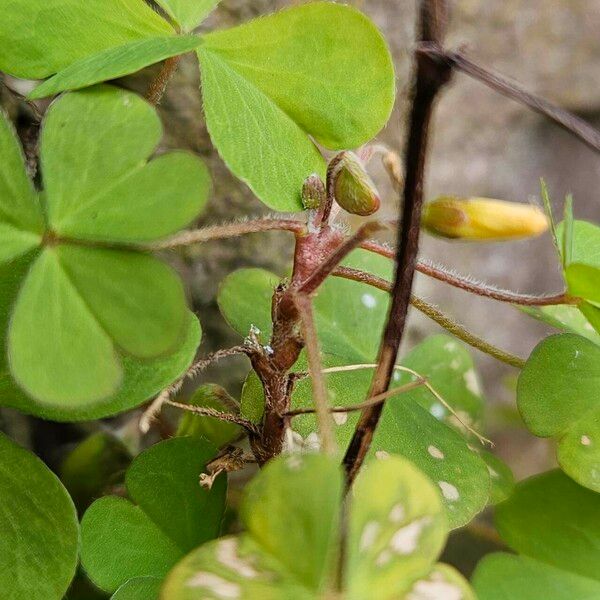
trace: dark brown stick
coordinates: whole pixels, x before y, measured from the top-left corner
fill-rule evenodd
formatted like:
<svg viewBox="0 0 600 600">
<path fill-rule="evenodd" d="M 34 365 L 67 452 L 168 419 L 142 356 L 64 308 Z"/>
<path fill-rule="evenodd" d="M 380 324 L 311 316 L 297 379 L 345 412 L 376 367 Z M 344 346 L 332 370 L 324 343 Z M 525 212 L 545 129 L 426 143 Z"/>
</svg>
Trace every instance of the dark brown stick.
<svg viewBox="0 0 600 600">
<path fill-rule="evenodd" d="M 418 51 L 431 57 L 446 61 L 448 65 L 481 82 L 492 89 L 528 107 L 551 120 L 577 137 L 595 151 L 600 153 L 600 132 L 583 120 L 551 103 L 524 90 L 514 83 L 500 75 L 484 68 L 460 52 L 445 51 L 440 48 L 434 48 L 427 46 L 419 49 Z"/>
<path fill-rule="evenodd" d="M 375 372 L 367 400 L 388 390 L 404 329 L 409 304 L 418 248 L 423 192 L 423 184 L 429 128 L 434 102 L 439 91 L 449 79 L 452 70 L 447 64 L 418 52 L 415 56 L 416 62 L 416 77 L 414 87 L 408 142 L 405 157 L 405 180 L 402 215 L 398 236 L 395 273 L 390 311 L 383 336 Z M 348 486 L 352 483 L 367 454 L 383 409 L 384 402 L 365 409 L 362 413 L 344 459 Z M 442 44 L 447 14 L 446 0 L 421 0 L 419 15 L 420 41 L 436 48 Z"/>
</svg>

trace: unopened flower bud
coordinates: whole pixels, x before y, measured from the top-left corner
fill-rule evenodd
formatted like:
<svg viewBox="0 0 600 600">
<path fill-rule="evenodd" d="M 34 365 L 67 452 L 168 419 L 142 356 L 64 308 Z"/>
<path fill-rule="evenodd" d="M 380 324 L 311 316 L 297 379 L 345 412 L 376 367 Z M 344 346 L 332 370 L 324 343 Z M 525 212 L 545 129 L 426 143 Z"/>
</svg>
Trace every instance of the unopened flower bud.
<svg viewBox="0 0 600 600">
<path fill-rule="evenodd" d="M 331 179 L 335 199 L 340 206 L 349 213 L 364 216 L 371 215 L 380 208 L 380 198 L 377 190 L 359 158 L 352 152 L 347 151 L 339 154 L 331 161 L 328 175 Z"/>
<path fill-rule="evenodd" d="M 304 182 L 302 190 L 302 202 L 305 210 L 314 209 L 318 208 L 325 200 L 326 194 L 324 185 L 318 174 L 311 174 Z"/>
<path fill-rule="evenodd" d="M 548 229 L 549 224 L 545 213 L 537 206 L 485 198 L 470 198 L 466 199 L 448 196 L 441 196 L 423 208 L 422 226 L 431 233 L 442 237 L 467 240 L 494 240 L 499 241 L 538 236 Z"/>
</svg>

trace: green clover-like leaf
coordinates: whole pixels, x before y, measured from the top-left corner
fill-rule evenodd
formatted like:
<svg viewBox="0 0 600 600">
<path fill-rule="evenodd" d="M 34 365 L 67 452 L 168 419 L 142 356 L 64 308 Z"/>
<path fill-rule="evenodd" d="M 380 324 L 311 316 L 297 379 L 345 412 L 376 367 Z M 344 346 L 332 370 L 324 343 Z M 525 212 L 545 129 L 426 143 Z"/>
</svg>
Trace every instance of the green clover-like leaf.
<svg viewBox="0 0 600 600">
<path fill-rule="evenodd" d="M 2 566 L 0 570 L 0 587 L 4 598 L 26 598 L 30 600 L 60 600 L 64 595 L 75 573 L 78 549 L 78 526 L 75 508 L 67 492 L 58 479 L 42 461 L 17 445 L 0 433 L 0 530 L 0 551 Z"/>
<path fill-rule="evenodd" d="M 210 185 L 207 172 L 201 161 L 185 153 L 170 153 L 147 163 L 147 159 L 161 137 L 160 122 L 153 109 L 137 95 L 105 86 L 65 96 L 51 106 L 42 127 L 41 160 L 44 188 L 42 195 L 46 224 L 38 198 L 27 179 L 13 131 L 2 117 L 0 129 L 0 144 L 6 151 L 7 162 L 0 167 L 0 184 L 7 192 L 0 206 L 0 228 L 19 232 L 21 243 L 12 234 L 0 241 L 0 258 L 19 260 L 6 264 L 11 276 L 3 280 L 2 319 L 8 340 L 8 364 L 12 376 L 22 389 L 44 407 L 77 410 L 111 399 L 119 390 L 140 385 L 134 378 L 143 368 L 141 362 L 124 372 L 124 355 L 140 360 L 163 359 L 186 347 L 184 353 L 165 366 L 183 370 L 192 356 L 187 345 L 194 327 L 187 310 L 181 282 L 170 268 L 147 254 L 129 248 L 135 243 L 154 240 L 172 233 L 188 223 L 204 205 Z M 21 404 L 19 394 L 8 394 L 7 404 Z M 7 369 L 3 365 L 1 381 L 10 387 Z M 163 369 L 147 388 L 153 388 L 164 373 Z M 145 400 L 137 395 L 133 402 Z"/>
<path fill-rule="evenodd" d="M 112 496 L 102 498 L 93 503 L 84 515 L 81 526 L 82 538 L 81 561 L 90 579 L 102 589 L 113 592 L 130 579 L 137 577 L 153 577 L 162 578 L 179 559 L 198 545 L 219 535 L 224 506 L 226 481 L 225 477 L 218 478 L 209 492 L 198 484 L 199 475 L 204 471 L 206 463 L 215 456 L 216 449 L 203 439 L 187 437 L 171 439 L 157 444 L 136 457 L 126 474 L 126 486 L 130 500 Z"/>
<path fill-rule="evenodd" d="M 336 564 L 339 558 L 341 504 L 343 483 L 338 461 L 322 455 L 281 456 L 270 462 L 249 486 L 242 505 L 241 515 L 246 527 L 245 533 L 220 539 L 200 547 L 182 560 L 169 574 L 162 589 L 162 598 L 169 600 L 217 599 L 226 597 L 307 600 L 328 597 L 336 587 Z M 427 478 L 407 461 L 397 456 L 369 464 L 359 475 L 349 499 L 348 538 L 341 584 L 343 596 L 349 600 L 362 600 L 369 597 L 385 600 L 427 597 L 474 599 L 472 592 L 462 577 L 445 565 L 434 564 L 447 536 L 447 524 L 439 493 Z"/>
<path fill-rule="evenodd" d="M 120 77 L 167 58 L 196 50 L 200 62 L 205 114 L 211 138 L 232 172 L 249 185 L 261 201 L 278 211 L 302 211 L 301 192 L 303 181 L 314 172 L 324 175 L 325 163 L 313 140 L 330 149 L 358 147 L 376 135 L 389 118 L 395 97 L 395 77 L 389 49 L 374 24 L 354 8 L 329 2 L 314 2 L 254 20 L 241 26 L 200 36 L 178 34 L 170 23 L 149 9 L 143 0 L 89 0 L 84 9 L 73 0 L 24 1 L 0 0 L 0 8 L 9 14 L 8 23 L 0 34 L 0 44 L 9 50 L 0 62 L 0 69 L 20 77 L 41 78 L 56 74 L 30 93 L 30 98 L 40 98 L 68 90 L 78 89 Z M 158 0 L 162 8 L 183 32 L 191 31 L 219 0 Z"/>
<path fill-rule="evenodd" d="M 252 21 L 239 27 L 207 34 L 198 50 L 207 123 L 213 141 L 232 172 L 246 183 L 265 204 L 276 210 L 297 211 L 302 209 L 301 192 L 303 182 L 311 173 L 324 173 L 324 162 L 307 134 L 328 148 L 337 149 L 358 147 L 377 134 L 389 117 L 394 99 L 394 73 L 389 51 L 383 38 L 371 22 L 359 12 L 349 7 L 327 2 L 313 2 Z"/>
<path fill-rule="evenodd" d="M 497 507 L 496 524 L 500 535 L 519 556 L 496 554 L 485 558 L 476 570 L 473 581 L 479 600 L 502 600 L 509 598 L 532 600 L 542 597 L 552 600 L 565 600 L 600 597 L 600 578 L 597 566 L 600 560 L 600 496 L 574 482 L 556 469 L 532 478 L 518 485 L 511 498 Z"/>
<path fill-rule="evenodd" d="M 0 70 L 22 78 L 41 79 L 58 72 L 74 62 L 95 53 L 141 39 L 175 34 L 174 29 L 142 0 L 87 0 L 83 3 L 77 0 L 0 0 L 0 11 L 4 17 L 0 35 L 0 45 L 3 49 L 0 59 Z"/>
<path fill-rule="evenodd" d="M 533 351 L 519 377 L 517 396 L 519 410 L 529 430 L 539 437 L 552 437 L 558 440 L 558 460 L 564 471 L 580 484 L 600 492 L 600 473 L 598 469 L 600 458 L 600 347 L 587 339 L 573 334 L 560 334 L 546 338 Z"/>
</svg>

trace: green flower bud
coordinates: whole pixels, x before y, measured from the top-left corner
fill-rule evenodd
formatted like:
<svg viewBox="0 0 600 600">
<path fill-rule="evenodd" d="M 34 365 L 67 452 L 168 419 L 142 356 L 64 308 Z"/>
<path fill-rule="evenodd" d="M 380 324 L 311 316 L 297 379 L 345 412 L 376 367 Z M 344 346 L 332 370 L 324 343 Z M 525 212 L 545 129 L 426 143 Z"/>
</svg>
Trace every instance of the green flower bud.
<svg viewBox="0 0 600 600">
<path fill-rule="evenodd" d="M 332 186 L 335 199 L 340 206 L 349 213 L 364 216 L 371 215 L 379 209 L 380 205 L 379 193 L 360 160 L 354 153 L 346 151 L 339 154 L 331 161 L 328 175 Z"/>
</svg>

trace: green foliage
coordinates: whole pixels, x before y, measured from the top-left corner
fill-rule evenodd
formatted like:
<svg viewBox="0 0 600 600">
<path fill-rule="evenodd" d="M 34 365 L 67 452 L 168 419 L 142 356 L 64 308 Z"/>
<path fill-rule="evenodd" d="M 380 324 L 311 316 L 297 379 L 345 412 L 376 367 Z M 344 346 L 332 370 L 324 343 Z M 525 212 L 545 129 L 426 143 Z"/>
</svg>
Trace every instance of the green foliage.
<svg viewBox="0 0 600 600">
<path fill-rule="evenodd" d="M 454 416 L 426 389 L 414 390 L 388 402 L 374 440 L 372 453 L 382 450 L 407 456 L 443 489 L 452 528 L 464 525 L 486 505 L 490 492 L 490 476 L 488 468 L 464 434 L 464 424 L 477 425 L 482 415 L 482 399 L 471 357 L 461 344 L 446 336 L 435 336 L 418 345 L 401 363 L 425 376 L 459 416 Z M 327 367 L 371 363 L 375 359 L 387 311 L 388 300 L 386 293 L 353 281 L 332 278 L 324 283 L 314 301 L 314 307 L 320 341 Z M 229 275 L 219 289 L 219 305 L 227 321 L 242 335 L 247 334 L 252 325 L 259 328 L 261 342 L 268 343 L 270 332 L 270 310 L 272 293 L 279 280 L 275 275 L 259 269 L 245 269 Z M 352 406 L 365 400 L 372 375 L 372 368 L 332 374 L 326 376 L 331 404 L 335 406 Z M 264 404 L 262 388 L 256 376 L 251 374 L 245 384 L 242 396 L 242 411 L 248 419 L 260 421 Z M 390 276 L 390 261 L 359 250 L 352 254 L 345 264 L 384 276 Z M 311 415 L 294 418 L 292 428 L 303 437 L 296 441 L 303 446 L 318 447 L 316 419 Z M 359 415 L 339 413 L 336 417 L 335 434 L 341 447 L 345 449 L 351 438 Z M 309 408 L 313 406 L 310 379 L 297 383 L 292 399 L 292 408 Z M 414 376 L 397 372 L 393 379 L 393 388 L 411 382 Z M 307 364 L 302 357 L 294 369 L 305 372 Z"/>
<path fill-rule="evenodd" d="M 574 306 L 568 305 L 551 305 L 538 308 L 523 307 L 524 312 L 543 322 L 563 331 L 577 334 L 583 336 L 600 345 L 600 333 L 598 333 L 580 310 Z"/>
<path fill-rule="evenodd" d="M 86 438 L 73 449 L 65 458 L 60 468 L 60 478 L 73 500 L 79 511 L 85 510 L 93 500 L 103 495 L 107 487 L 122 483 L 125 470 L 131 461 L 131 455 L 123 443 L 110 433 L 99 431 Z"/>
<path fill-rule="evenodd" d="M 202 43 L 202 39 L 196 36 L 187 35 L 181 36 L 154 37 L 129 42 L 86 57 L 71 64 L 33 90 L 29 96 L 32 99 L 38 99 L 57 94 L 64 91 L 81 89 L 95 84 L 125 76 L 168 58 L 186 53 L 195 49 Z"/>
<path fill-rule="evenodd" d="M 81 523 L 82 544 L 81 553 L 82 564 L 91 580 L 103 590 L 113 591 L 133 577 L 163 577 L 182 556 L 200 544 L 218 535 L 223 513 L 226 484 L 225 478 L 218 478 L 210 492 L 199 486 L 198 479 L 208 461 L 214 457 L 215 448 L 201 438 L 173 438 L 155 445 L 136 457 L 127 472 L 125 482 L 130 500 L 108 496 L 95 501 L 86 512 Z"/>
<path fill-rule="evenodd" d="M 234 440 L 242 434 L 243 430 L 237 425 L 211 417 L 201 416 L 188 412 L 184 412 L 180 419 L 177 430 L 176 435 L 181 436 L 198 436 L 203 437 L 219 448 Z M 193 395 L 188 401 L 189 405 L 211 408 L 223 412 L 230 412 L 231 403 L 236 403 L 222 387 L 214 384 L 206 384 L 197 388 Z"/>
<path fill-rule="evenodd" d="M 75 508 L 67 492 L 58 479 L 39 459 L 17 445 L 0 433 L 0 543 L 0 554 L 2 561 L 0 572 L 0 588 L 4 598 L 26 598 L 30 600 L 61 600 L 74 575 L 77 562 L 78 536 L 78 526 Z"/>
<path fill-rule="evenodd" d="M 600 496 L 578 485 L 566 477 L 559 471 L 552 471 L 526 481 L 519 485 L 514 495 L 497 508 L 496 525 L 502 537 L 520 556 L 502 554 L 492 555 L 484 559 L 478 567 L 473 580 L 474 586 L 480 600 L 506 600 L 516 598 L 527 600 L 543 597 L 552 600 L 565 600 L 575 598 L 596 598 L 600 593 L 600 579 L 597 566 L 600 560 L 600 524 L 597 517 L 600 509 Z"/>
<path fill-rule="evenodd" d="M 600 457 L 600 347 L 583 337 L 571 334 L 563 334 L 549 337 L 542 341 L 533 352 L 519 378 L 517 397 L 519 410 L 528 428 L 536 435 L 543 437 L 552 437 L 558 440 L 558 460 L 564 471 L 577 482 L 596 491 L 600 491 L 600 474 L 597 467 Z"/>
<path fill-rule="evenodd" d="M 26 178 L 14 134 L 4 120 L 0 133 L 1 142 L 16 172 L 16 186 L 11 186 L 8 172 L 0 179 L 9 192 L 10 209 L 1 210 L 0 218 L 4 227 L 21 230 L 31 241 L 41 219 L 41 230 L 35 234 L 35 244 L 42 249 L 23 258 L 33 264 L 16 270 L 25 277 L 19 291 L 17 278 L 8 279 L 2 314 L 8 327 L 8 351 L 11 374 L 22 389 L 43 407 L 62 410 L 63 414 L 106 401 L 128 383 L 121 354 L 143 360 L 164 358 L 180 350 L 191 325 L 180 280 L 165 264 L 134 250 L 97 247 L 105 242 L 131 244 L 167 236 L 189 222 L 205 204 L 209 186 L 206 168 L 194 157 L 181 153 L 169 154 L 150 162 L 145 161 L 161 137 L 160 123 L 152 108 L 135 95 L 106 86 L 64 96 L 51 107 L 43 124 L 41 159 L 44 181 L 43 205 L 48 218 L 45 226 L 38 200 Z M 6 246 L 3 239 L 0 256 L 7 260 L 30 250 L 32 245 L 16 245 L 11 235 Z M 178 200 L 174 208 L 170 199 L 175 194 Z"/>
<path fill-rule="evenodd" d="M 558 228 L 558 234 L 563 241 L 562 249 L 564 266 L 564 274 L 568 289 L 572 295 L 584 299 L 579 305 L 580 310 L 596 331 L 600 333 L 600 227 L 585 221 L 575 221 L 571 218 L 560 224 Z"/>
<path fill-rule="evenodd" d="M 372 138 L 388 120 L 394 99 L 394 83 L 393 68 L 387 46 L 378 31 L 359 11 L 333 3 L 315 2 L 259 19 L 235 28 L 206 35 L 205 42 L 198 50 L 207 123 L 213 141 L 232 172 L 248 184 L 257 196 L 275 210 L 296 211 L 302 209 L 300 194 L 304 180 L 314 172 L 323 174 L 325 164 L 307 134 L 328 148 L 339 149 L 359 146 Z M 360 55 L 352 50 L 361 47 Z"/>
<path fill-rule="evenodd" d="M 159 578 L 149 577 L 138 577 L 129 580 L 121 586 L 118 589 L 111 597 L 111 600 L 158 600 L 162 582 Z"/>
<path fill-rule="evenodd" d="M 161 594 L 167 600 L 189 600 L 225 597 L 310 599 L 320 597 L 335 586 L 335 562 L 339 557 L 339 521 L 343 484 L 337 461 L 322 455 L 280 457 L 271 462 L 247 488 L 241 513 L 247 532 L 235 537 L 227 537 L 198 548 L 177 565 L 167 578 Z M 434 564 L 447 536 L 446 518 L 437 489 L 410 463 L 396 456 L 370 465 L 359 475 L 349 508 L 349 534 L 342 581 L 345 597 L 351 600 L 367 597 L 396 598 L 401 594 L 430 594 L 435 591 L 453 594 L 460 589 L 465 600 L 474 598 L 466 582 L 449 567 Z"/>
<path fill-rule="evenodd" d="M 386 42 L 371 22 L 361 13 L 349 7 L 327 2 L 314 2 L 249 22 L 245 25 L 200 36 L 177 35 L 169 23 L 148 8 L 142 0 L 109 0 L 106 6 L 96 0 L 87 3 L 85 12 L 72 1 L 28 2 L 13 6 L 10 0 L 0 0 L 10 14 L 11 32 L 2 31 L 0 41 L 9 51 L 0 68 L 19 77 L 41 78 L 59 72 L 40 86 L 30 96 L 38 98 L 124 76 L 156 62 L 196 49 L 200 61 L 205 114 L 212 140 L 233 173 L 248 184 L 262 201 L 275 210 L 292 211 L 302 210 L 300 194 L 304 180 L 313 173 L 324 173 L 324 160 L 309 136 L 326 147 L 334 149 L 357 147 L 371 139 L 385 125 L 393 105 L 395 93 L 394 69 Z M 218 0 L 163 0 L 159 3 L 184 32 L 193 29 L 216 4 Z M 30 25 L 40 23 L 32 40 Z"/>
<path fill-rule="evenodd" d="M 191 30 L 202 22 L 207 15 L 213 10 L 220 0 L 157 0 L 157 2 L 185 32 Z"/>
<path fill-rule="evenodd" d="M 0 70 L 21 78 L 42 79 L 65 68 L 76 61 L 109 48 L 117 47 L 136 40 L 174 34 L 174 29 L 142 0 L 86 0 L 85 4 L 78 0 L 0 0 L 0 12 L 5 16 L 0 31 L 0 45 L 3 49 L 0 61 Z"/>
</svg>

